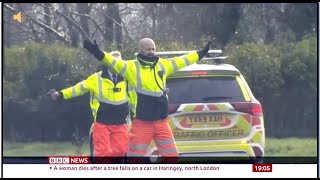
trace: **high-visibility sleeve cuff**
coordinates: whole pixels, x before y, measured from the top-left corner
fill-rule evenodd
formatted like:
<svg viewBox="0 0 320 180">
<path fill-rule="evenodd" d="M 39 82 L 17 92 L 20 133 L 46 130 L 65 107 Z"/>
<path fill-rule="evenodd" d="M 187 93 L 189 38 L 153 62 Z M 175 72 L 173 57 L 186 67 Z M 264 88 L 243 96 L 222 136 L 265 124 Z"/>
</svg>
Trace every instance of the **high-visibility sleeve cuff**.
<svg viewBox="0 0 320 180">
<path fill-rule="evenodd" d="M 103 51 L 97 51 L 94 55 L 96 59 L 98 59 L 100 61 L 104 59 L 104 55 L 105 56 Z"/>
<path fill-rule="evenodd" d="M 64 97 L 62 91 L 59 91 L 59 98 L 58 99 L 59 101 L 64 99 Z"/>
</svg>

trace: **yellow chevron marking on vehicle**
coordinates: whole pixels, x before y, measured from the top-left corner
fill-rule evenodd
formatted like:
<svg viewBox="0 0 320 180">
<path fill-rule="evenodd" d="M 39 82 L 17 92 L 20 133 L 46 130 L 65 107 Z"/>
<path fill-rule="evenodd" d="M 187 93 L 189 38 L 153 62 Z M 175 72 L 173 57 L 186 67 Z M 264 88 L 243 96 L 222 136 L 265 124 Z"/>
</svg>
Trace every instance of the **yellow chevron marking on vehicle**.
<svg viewBox="0 0 320 180">
<path fill-rule="evenodd" d="M 222 104 L 217 104 L 216 107 L 220 110 L 224 110 L 225 111 L 230 109 L 226 106 L 228 105 Z"/>
<path fill-rule="evenodd" d="M 188 112 L 192 112 L 196 105 L 187 105 L 189 106 L 185 106 L 183 109 L 183 111 Z"/>
<path fill-rule="evenodd" d="M 261 141 L 261 134 L 262 136 L 261 132 L 258 131 L 257 130 L 251 139 L 252 142 L 260 143 Z"/>
<path fill-rule="evenodd" d="M 239 128 L 244 130 L 245 132 L 250 131 L 251 126 L 249 122 L 242 116 L 240 115 L 238 118 L 238 120 L 236 126 Z"/>
</svg>

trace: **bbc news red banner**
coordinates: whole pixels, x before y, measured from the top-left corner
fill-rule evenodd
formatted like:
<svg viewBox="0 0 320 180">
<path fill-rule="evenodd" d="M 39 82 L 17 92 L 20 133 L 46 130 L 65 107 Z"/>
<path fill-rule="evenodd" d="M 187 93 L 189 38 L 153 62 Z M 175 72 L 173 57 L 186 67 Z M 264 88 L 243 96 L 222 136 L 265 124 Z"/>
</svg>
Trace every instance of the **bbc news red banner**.
<svg viewBox="0 0 320 180">
<path fill-rule="evenodd" d="M 85 156 L 52 156 L 48 157 L 48 164 L 90 164 L 90 158 Z"/>
</svg>

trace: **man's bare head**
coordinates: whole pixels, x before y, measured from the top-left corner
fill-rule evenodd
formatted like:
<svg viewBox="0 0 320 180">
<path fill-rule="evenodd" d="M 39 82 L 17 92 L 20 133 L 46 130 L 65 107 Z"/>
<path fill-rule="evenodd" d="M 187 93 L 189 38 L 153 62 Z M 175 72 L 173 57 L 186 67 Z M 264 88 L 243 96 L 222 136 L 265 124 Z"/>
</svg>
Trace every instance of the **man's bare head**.
<svg viewBox="0 0 320 180">
<path fill-rule="evenodd" d="M 140 53 L 146 56 L 154 56 L 156 50 L 156 46 L 153 40 L 149 38 L 144 38 L 139 41 L 138 49 L 139 53 Z"/>
</svg>

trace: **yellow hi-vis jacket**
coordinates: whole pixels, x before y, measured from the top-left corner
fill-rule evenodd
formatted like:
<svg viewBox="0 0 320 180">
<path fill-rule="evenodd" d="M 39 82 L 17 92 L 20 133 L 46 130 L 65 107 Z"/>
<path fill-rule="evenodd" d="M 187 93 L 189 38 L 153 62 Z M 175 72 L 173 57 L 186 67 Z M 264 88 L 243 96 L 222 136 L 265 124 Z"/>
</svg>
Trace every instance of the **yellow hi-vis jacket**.
<svg viewBox="0 0 320 180">
<path fill-rule="evenodd" d="M 104 52 L 105 56 L 103 60 L 104 64 L 112 68 L 113 69 L 127 80 L 129 85 L 134 89 L 132 100 L 134 104 L 134 113 L 133 117 L 136 118 L 147 121 L 154 121 L 167 118 L 168 116 L 168 101 L 167 97 L 164 93 L 160 88 L 160 87 L 164 90 L 166 87 L 166 78 L 170 75 L 185 67 L 198 61 L 199 59 L 197 52 L 193 52 L 179 57 L 169 58 L 170 59 L 159 58 L 158 62 L 154 68 L 150 66 L 142 66 L 137 58 L 133 60 L 129 60 L 125 61 L 120 59 L 116 59 L 108 53 Z M 159 87 L 157 84 L 158 81 Z"/>
<path fill-rule="evenodd" d="M 100 122 L 106 124 L 112 125 L 121 124 L 127 123 L 127 120 L 129 111 L 128 102 L 127 85 L 123 78 L 119 75 L 116 84 L 112 82 L 109 76 L 105 78 L 101 78 L 102 70 L 90 76 L 85 80 L 78 83 L 74 86 L 61 90 L 64 99 L 68 99 L 83 95 L 88 92 L 90 92 L 90 104 L 94 121 L 95 122 Z"/>
</svg>

